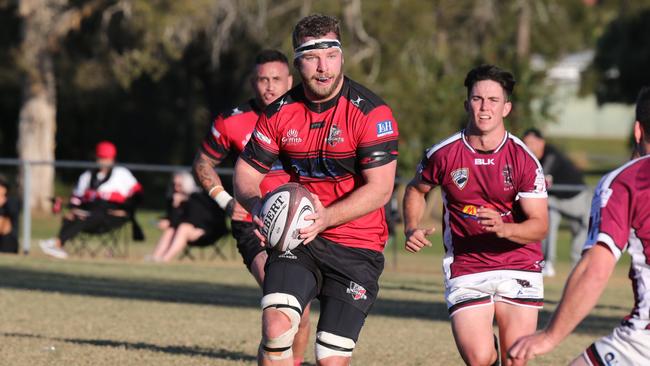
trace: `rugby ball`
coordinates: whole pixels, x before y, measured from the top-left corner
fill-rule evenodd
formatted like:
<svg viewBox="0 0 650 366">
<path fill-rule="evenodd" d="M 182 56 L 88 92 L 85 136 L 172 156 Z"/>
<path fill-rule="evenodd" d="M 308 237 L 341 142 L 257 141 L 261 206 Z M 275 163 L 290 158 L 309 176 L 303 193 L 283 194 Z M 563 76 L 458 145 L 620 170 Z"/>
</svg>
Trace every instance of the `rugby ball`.
<svg viewBox="0 0 650 366">
<path fill-rule="evenodd" d="M 302 243 L 304 240 L 299 238 L 299 230 L 312 224 L 312 220 L 304 220 L 305 217 L 315 212 L 314 202 L 311 193 L 301 185 L 297 183 L 288 183 L 278 187 L 269 193 L 264 197 L 259 216 L 263 223 L 260 232 L 266 239 L 266 244 L 268 248 L 273 248 L 280 251 L 285 251 L 293 249 Z"/>
</svg>

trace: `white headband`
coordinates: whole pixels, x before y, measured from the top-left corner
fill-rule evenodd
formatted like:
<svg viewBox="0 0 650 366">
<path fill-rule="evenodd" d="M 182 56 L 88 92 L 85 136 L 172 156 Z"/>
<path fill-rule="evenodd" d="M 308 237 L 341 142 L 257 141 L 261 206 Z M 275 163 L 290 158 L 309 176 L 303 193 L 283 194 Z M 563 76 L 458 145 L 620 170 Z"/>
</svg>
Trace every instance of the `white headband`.
<svg viewBox="0 0 650 366">
<path fill-rule="evenodd" d="M 312 50 L 319 49 L 326 49 L 333 48 L 338 49 L 341 53 L 342 51 L 340 40 L 324 38 L 326 39 L 315 39 L 305 42 L 294 49 L 294 60 L 300 57 L 304 54 Z"/>
</svg>

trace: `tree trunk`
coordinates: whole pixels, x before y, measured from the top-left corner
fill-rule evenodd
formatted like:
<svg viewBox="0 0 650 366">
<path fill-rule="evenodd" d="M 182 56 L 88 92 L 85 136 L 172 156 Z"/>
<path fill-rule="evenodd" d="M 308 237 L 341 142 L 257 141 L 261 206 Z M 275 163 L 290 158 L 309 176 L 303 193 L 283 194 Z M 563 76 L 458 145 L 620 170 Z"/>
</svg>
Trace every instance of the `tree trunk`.
<svg viewBox="0 0 650 366">
<path fill-rule="evenodd" d="M 520 64 L 527 62 L 529 57 L 530 49 L 531 16 L 531 12 L 529 0 L 521 0 L 519 3 L 518 28 L 517 35 L 517 59 Z"/>
<path fill-rule="evenodd" d="M 22 26 L 21 65 L 23 70 L 22 93 L 22 105 L 19 116 L 19 136 L 17 144 L 17 150 L 19 158 L 25 160 L 38 160 L 53 161 L 55 157 L 56 107 L 56 93 L 52 54 L 49 47 L 50 33 L 55 12 L 54 8 L 66 2 L 59 0 L 21 0 L 19 10 L 23 21 Z M 32 167 L 30 179 L 31 187 L 29 194 L 31 201 L 31 209 L 38 211 L 43 211 L 50 208 L 50 198 L 53 194 L 54 170 L 52 166 L 43 165 Z"/>
</svg>

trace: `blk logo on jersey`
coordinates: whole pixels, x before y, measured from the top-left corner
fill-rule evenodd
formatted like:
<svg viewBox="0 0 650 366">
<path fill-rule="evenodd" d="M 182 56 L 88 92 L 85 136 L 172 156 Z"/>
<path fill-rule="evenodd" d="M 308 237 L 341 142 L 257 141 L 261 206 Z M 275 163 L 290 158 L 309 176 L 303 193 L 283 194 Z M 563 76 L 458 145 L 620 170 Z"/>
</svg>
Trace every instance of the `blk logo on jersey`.
<svg viewBox="0 0 650 366">
<path fill-rule="evenodd" d="M 344 140 L 341 136 L 341 132 L 342 132 L 338 127 L 337 125 L 332 125 L 329 131 L 329 136 L 328 134 L 327 142 L 330 146 L 334 146 L 341 142 L 345 141 Z"/>
<path fill-rule="evenodd" d="M 495 165 L 494 159 L 492 158 L 475 158 L 474 161 L 475 165 L 481 166 L 483 165 L 487 165 L 487 166 L 491 165 Z"/>
<path fill-rule="evenodd" d="M 469 169 L 465 168 L 461 168 L 453 171 L 451 173 L 452 180 L 457 187 L 461 190 L 465 187 L 468 181 L 469 175 Z"/>
<path fill-rule="evenodd" d="M 295 145 L 299 144 L 303 141 L 301 137 L 299 137 L 299 133 L 297 129 L 289 129 L 284 137 L 282 137 L 281 141 L 283 145 Z"/>
<path fill-rule="evenodd" d="M 242 111 L 237 107 L 233 109 L 231 113 L 232 116 L 238 115 L 243 113 L 243 111 Z"/>
<path fill-rule="evenodd" d="M 346 289 L 346 293 L 351 294 L 353 299 L 356 301 L 357 300 L 366 300 L 367 298 L 366 293 L 366 289 L 360 285 L 352 281 L 351 281 L 348 289 Z"/>
<path fill-rule="evenodd" d="M 357 96 L 357 99 L 351 101 L 351 105 L 352 104 L 357 107 L 359 107 L 360 103 L 365 100 L 363 99 L 359 96 Z"/>
<path fill-rule="evenodd" d="M 391 121 L 389 120 L 385 120 L 387 121 L 377 122 L 376 127 L 377 137 L 380 137 L 390 135 L 394 133 Z"/>
</svg>

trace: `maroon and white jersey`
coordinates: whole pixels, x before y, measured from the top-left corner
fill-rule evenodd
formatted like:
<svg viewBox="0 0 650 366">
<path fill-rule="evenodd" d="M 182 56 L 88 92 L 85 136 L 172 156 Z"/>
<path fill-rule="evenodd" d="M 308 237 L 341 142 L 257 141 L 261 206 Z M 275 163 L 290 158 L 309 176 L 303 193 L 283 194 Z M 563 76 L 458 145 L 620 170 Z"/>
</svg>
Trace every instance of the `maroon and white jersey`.
<svg viewBox="0 0 650 366">
<path fill-rule="evenodd" d="M 362 174 L 363 170 L 377 167 L 391 162 L 397 158 L 398 129 L 390 108 L 375 94 L 346 77 L 340 93 L 337 97 L 323 103 L 313 103 L 305 97 L 302 84 L 297 86 L 268 107 L 257 123 L 253 136 L 240 157 L 249 164 L 262 173 L 268 172 L 273 162 L 279 158 L 287 170 L 291 170 L 291 181 L 298 182 L 317 195 L 326 208 L 365 184 Z M 383 207 L 339 226 L 329 228 L 318 235 L 345 246 L 382 251 L 388 236 L 385 214 Z"/>
<path fill-rule="evenodd" d="M 124 203 L 135 194 L 142 192 L 142 187 L 130 171 L 123 167 L 115 166 L 104 176 L 97 171 L 86 171 L 81 175 L 73 192 L 71 199 L 71 204 L 78 205 L 101 200 L 120 205 Z"/>
<path fill-rule="evenodd" d="M 626 249 L 632 258 L 629 274 L 635 298 L 635 303 L 632 312 L 624 319 L 624 323 L 639 329 L 650 329 L 650 155 L 629 162 L 616 170 L 604 176 L 601 180 L 595 191 L 592 203 L 589 234 L 584 250 L 591 248 L 598 242 L 608 247 L 617 260 Z"/>
<path fill-rule="evenodd" d="M 239 155 L 243 150 L 250 138 L 261 112 L 257 107 L 255 102 L 252 98 L 251 100 L 226 112 L 220 113 L 214 121 L 208 133 L 204 139 L 201 146 L 202 151 L 213 159 L 219 162 L 223 161 L 226 157 L 232 154 L 235 161 Z M 282 169 L 282 165 L 278 160 L 261 183 L 260 186 L 262 196 L 279 186 L 289 181 L 289 175 Z M 251 215 L 247 215 L 245 221 L 252 221 Z"/>
<path fill-rule="evenodd" d="M 482 206 L 499 211 L 505 223 L 521 222 L 526 219 L 519 205 L 518 199 L 536 198 L 545 199 L 547 195 L 542 167 L 533 155 L 518 138 L 506 133 L 502 142 L 494 151 L 488 153 L 477 151 L 469 145 L 463 130 L 428 149 L 425 157 L 418 167 L 418 173 L 424 182 L 441 187 L 443 203 L 443 240 L 446 254 L 443 260 L 443 267 L 447 279 L 463 275 L 496 270 L 518 270 L 540 272 L 542 257 L 540 242 L 522 245 L 486 232 L 479 225 L 477 217 L 477 209 Z"/>
</svg>

